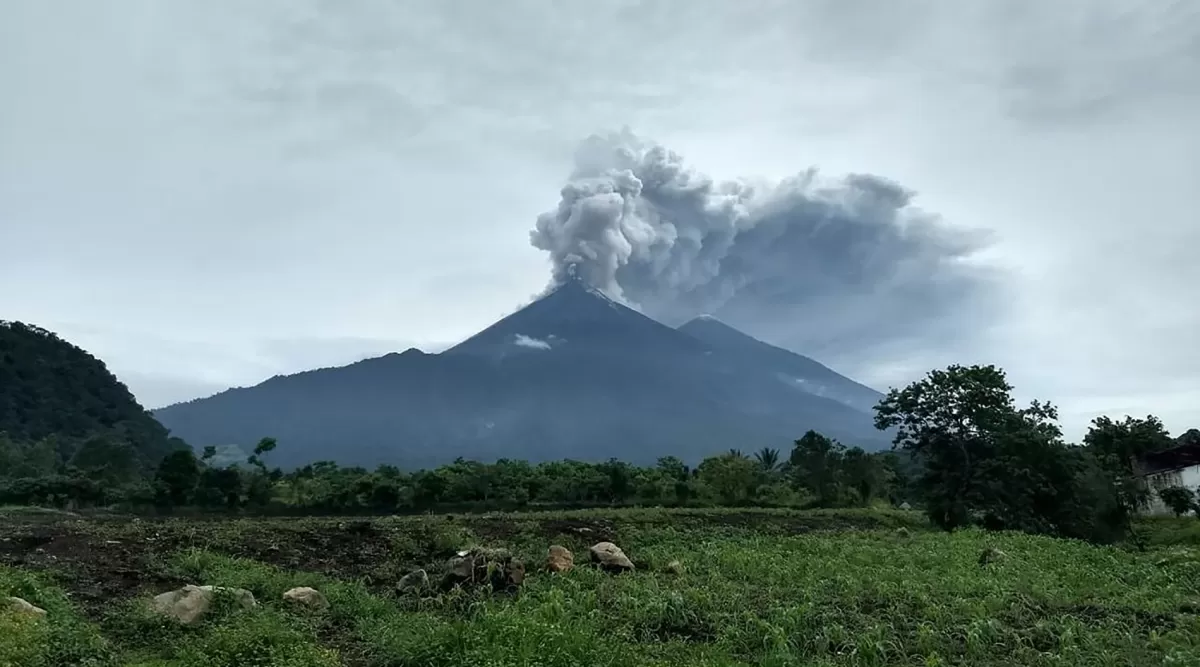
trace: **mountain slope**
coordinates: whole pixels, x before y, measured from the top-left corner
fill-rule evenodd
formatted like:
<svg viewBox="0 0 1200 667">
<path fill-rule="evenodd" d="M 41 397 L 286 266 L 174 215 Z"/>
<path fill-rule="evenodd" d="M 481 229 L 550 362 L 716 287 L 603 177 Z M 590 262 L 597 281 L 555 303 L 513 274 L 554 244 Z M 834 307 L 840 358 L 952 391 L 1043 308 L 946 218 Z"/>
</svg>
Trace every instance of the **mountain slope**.
<svg viewBox="0 0 1200 667">
<path fill-rule="evenodd" d="M 874 448 L 884 443 L 866 414 L 834 400 L 794 390 L 762 366 L 749 367 L 705 341 L 652 320 L 573 280 L 441 354 L 431 355 L 415 350 L 362 361 L 353 365 L 273 378 L 256 387 L 230 390 L 210 398 L 161 409 L 156 414 L 165 424 L 195 445 L 252 443 L 264 435 L 276 437 L 281 444 L 271 460 L 282 465 L 297 465 L 321 459 L 368 466 L 386 462 L 412 467 L 442 463 L 460 456 L 488 461 L 498 458 L 603 460 L 612 457 L 643 463 L 671 454 L 694 460 L 731 447 L 784 446 L 811 427 L 848 442 Z"/>
<path fill-rule="evenodd" d="M 0 321 L 0 431 L 16 442 L 32 442 L 52 437 L 62 440 L 61 446 L 96 435 L 114 435 L 131 444 L 148 465 L 157 463 L 165 454 L 182 445 L 138 403 L 126 387 L 111 374 L 100 360 L 48 331 L 24 323 Z M 59 451 L 60 455 L 69 458 L 70 451 Z"/>
<path fill-rule="evenodd" d="M 819 396 L 830 398 L 872 415 L 873 407 L 884 397 L 880 392 L 853 381 L 812 359 L 769 344 L 752 337 L 709 316 L 700 316 L 680 326 L 679 330 L 706 343 L 726 354 L 733 360 L 748 367 L 757 366 L 771 370 L 781 382 L 791 387 Z"/>
</svg>

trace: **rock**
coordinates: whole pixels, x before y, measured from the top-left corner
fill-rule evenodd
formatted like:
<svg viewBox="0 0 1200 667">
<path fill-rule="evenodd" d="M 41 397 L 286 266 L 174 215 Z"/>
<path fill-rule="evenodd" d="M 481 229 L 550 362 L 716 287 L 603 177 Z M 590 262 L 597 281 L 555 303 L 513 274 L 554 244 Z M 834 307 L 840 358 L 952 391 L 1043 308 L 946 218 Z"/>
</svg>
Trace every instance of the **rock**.
<svg viewBox="0 0 1200 667">
<path fill-rule="evenodd" d="M 513 590 L 520 587 L 524 580 L 526 573 L 524 563 L 516 559 L 506 549 L 492 549 L 479 547 L 470 550 L 449 560 L 446 574 L 441 583 L 442 590 L 448 590 L 455 587 L 482 586 L 489 585 L 494 590 Z"/>
<path fill-rule="evenodd" d="M 511 586 L 518 586 L 522 585 L 526 575 L 526 568 L 523 562 L 517 559 L 513 559 L 506 565 L 505 572 L 507 579 L 507 583 Z"/>
<path fill-rule="evenodd" d="M 283 593 L 283 600 L 316 609 L 326 609 L 329 605 L 327 598 L 317 590 L 310 587 L 295 587 Z"/>
<path fill-rule="evenodd" d="M 993 547 L 988 547 L 981 552 L 979 559 L 979 565 L 984 566 L 996 562 L 1006 557 L 1006 554 L 1002 551 Z"/>
<path fill-rule="evenodd" d="M 570 571 L 574 565 L 573 555 L 567 548 L 558 545 L 549 546 L 546 569 L 551 572 L 562 573 Z"/>
<path fill-rule="evenodd" d="M 6 606 L 13 612 L 23 615 L 40 618 L 46 616 L 47 612 L 43 609 L 38 607 L 19 597 L 9 597 L 5 599 Z"/>
<path fill-rule="evenodd" d="M 906 527 L 900 527 L 896 529 L 896 535 L 902 538 L 906 538 L 910 537 L 911 533 Z"/>
<path fill-rule="evenodd" d="M 398 592 L 404 593 L 411 592 L 418 592 L 429 587 L 429 578 L 427 572 L 423 569 L 419 569 L 403 576 L 397 583 L 396 587 Z"/>
<path fill-rule="evenodd" d="M 231 595 L 237 605 L 245 609 L 257 606 L 253 594 L 244 589 L 207 586 L 186 585 L 183 588 L 158 595 L 151 602 L 151 609 L 155 612 L 173 618 L 186 625 L 193 625 L 201 620 L 211 607 L 214 599 L 218 593 Z"/>
<path fill-rule="evenodd" d="M 618 546 L 610 542 L 600 542 L 590 548 L 591 561 L 597 564 L 604 570 L 615 573 L 630 571 L 634 569 L 633 563 Z"/>
<path fill-rule="evenodd" d="M 907 502 L 903 502 L 899 505 L 899 509 L 904 510 L 911 510 L 911 505 Z"/>
<path fill-rule="evenodd" d="M 664 570 L 668 573 L 674 575 L 682 575 L 684 572 L 684 565 L 678 560 L 672 560 L 665 566 Z"/>
</svg>

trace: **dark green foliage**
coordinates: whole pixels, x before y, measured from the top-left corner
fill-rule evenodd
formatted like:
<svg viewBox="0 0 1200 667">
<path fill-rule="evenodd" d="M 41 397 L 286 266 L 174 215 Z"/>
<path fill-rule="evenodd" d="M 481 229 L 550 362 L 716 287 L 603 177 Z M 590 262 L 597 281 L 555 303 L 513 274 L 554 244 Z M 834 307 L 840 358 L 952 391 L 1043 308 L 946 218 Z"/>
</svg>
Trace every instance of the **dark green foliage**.
<svg viewBox="0 0 1200 667">
<path fill-rule="evenodd" d="M 810 430 L 794 443 L 794 447 L 789 459 L 789 472 L 794 486 L 805 488 L 815 496 L 818 504 L 824 506 L 833 506 L 838 504 L 841 488 L 840 475 L 845 449 L 843 445 L 819 433 Z"/>
<path fill-rule="evenodd" d="M 28 324 L 0 321 L 0 433 L 6 433 L 9 443 L 17 443 L 31 455 L 46 441 L 52 439 L 58 465 L 71 461 L 85 449 L 79 468 L 107 466 L 105 476 L 121 478 L 128 475 L 131 468 L 152 469 L 164 455 L 183 446 L 137 402 L 127 388 L 112 375 L 101 361 L 52 333 Z M 0 476 L 24 476 L 4 469 L 0 469 Z M 105 464 L 102 460 L 110 453 L 116 457 Z M 120 443 L 127 444 L 131 451 L 120 451 Z M 12 447 L 0 440 L 0 450 Z"/>
<path fill-rule="evenodd" d="M 164 504 L 180 506 L 190 503 L 193 499 L 201 474 L 201 467 L 193 451 L 189 448 L 173 452 L 163 459 L 159 465 L 156 475 L 156 480 L 160 486 L 164 497 Z"/>
<path fill-rule="evenodd" d="M 755 454 L 755 458 L 764 472 L 772 472 L 778 469 L 780 465 L 780 453 L 778 449 L 768 447 L 764 447 Z"/>
<path fill-rule="evenodd" d="M 1185 487 L 1174 486 L 1158 490 L 1158 494 L 1163 503 L 1167 505 L 1178 518 L 1190 512 L 1195 508 L 1196 500 L 1196 496 L 1194 491 Z"/>
<path fill-rule="evenodd" d="M 1096 418 L 1084 439 L 1084 443 L 1113 482 L 1118 504 L 1117 508 L 1119 520 L 1128 526 L 1132 516 L 1147 505 L 1150 499 L 1150 491 L 1140 473 L 1139 461 L 1148 453 L 1167 449 L 1175 445 L 1161 422 L 1153 415 L 1140 420 L 1128 416 L 1122 421 L 1118 422 L 1106 417 Z"/>
<path fill-rule="evenodd" d="M 1054 406 L 1036 401 L 1026 408 L 1015 407 L 1004 372 L 993 366 L 952 366 L 943 371 L 937 371 L 903 389 L 893 389 L 877 407 L 877 427 L 896 429 L 895 445 L 923 458 L 926 470 L 920 483 L 930 520 L 947 529 L 974 524 L 994 529 L 1011 529 L 1097 539 L 1129 523 L 1118 493 L 1105 473 L 1109 468 L 1101 447 L 1080 451 L 1063 444 Z"/>
<path fill-rule="evenodd" d="M 739 505 L 748 503 L 754 496 L 758 483 L 761 468 L 755 461 L 737 452 L 731 452 L 724 455 L 705 459 L 698 468 L 698 479 L 715 492 L 721 503 L 727 505 Z"/>
</svg>

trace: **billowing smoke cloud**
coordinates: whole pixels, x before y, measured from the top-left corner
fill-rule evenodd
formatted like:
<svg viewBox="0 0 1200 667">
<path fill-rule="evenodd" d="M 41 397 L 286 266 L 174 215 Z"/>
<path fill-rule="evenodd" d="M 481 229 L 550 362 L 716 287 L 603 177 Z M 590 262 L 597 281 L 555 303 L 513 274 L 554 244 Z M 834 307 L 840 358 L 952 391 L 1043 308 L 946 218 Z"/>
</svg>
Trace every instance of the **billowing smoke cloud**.
<svg viewBox="0 0 1200 667">
<path fill-rule="evenodd" d="M 530 237 L 533 245 L 550 253 L 556 283 L 571 274 L 671 325 L 706 312 L 752 333 L 808 353 L 835 353 L 908 338 L 952 335 L 965 320 L 974 320 L 991 302 L 989 273 L 969 260 L 988 240 L 978 231 L 956 229 L 911 204 L 914 193 L 885 178 L 860 173 L 827 180 L 813 168 L 778 183 L 717 182 L 686 167 L 679 155 L 626 131 L 589 137 L 577 151 L 575 167 L 557 209 L 540 215 Z"/>
</svg>

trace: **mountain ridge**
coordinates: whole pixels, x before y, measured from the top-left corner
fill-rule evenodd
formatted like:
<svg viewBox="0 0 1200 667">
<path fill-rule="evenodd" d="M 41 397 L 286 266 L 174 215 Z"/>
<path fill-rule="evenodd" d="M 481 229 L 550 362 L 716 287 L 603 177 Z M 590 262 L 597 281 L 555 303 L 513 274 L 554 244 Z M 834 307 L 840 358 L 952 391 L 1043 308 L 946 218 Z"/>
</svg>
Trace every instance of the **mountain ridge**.
<svg viewBox="0 0 1200 667">
<path fill-rule="evenodd" d="M 887 445 L 865 412 L 845 403 L 789 386 L 757 356 L 731 346 L 727 349 L 651 319 L 577 280 L 570 280 L 442 353 L 428 354 L 414 348 L 338 367 L 275 377 L 253 387 L 231 389 L 208 398 L 161 408 L 155 414 L 164 424 L 196 446 L 252 443 L 267 434 L 280 440 L 275 460 L 286 466 L 326 459 L 357 465 L 394 464 L 423 466 L 443 463 L 458 456 L 480 460 L 504 458 L 601 460 L 613 457 L 643 463 L 671 453 L 693 461 L 731 447 L 784 446 L 810 428 L 872 450 Z"/>
</svg>

